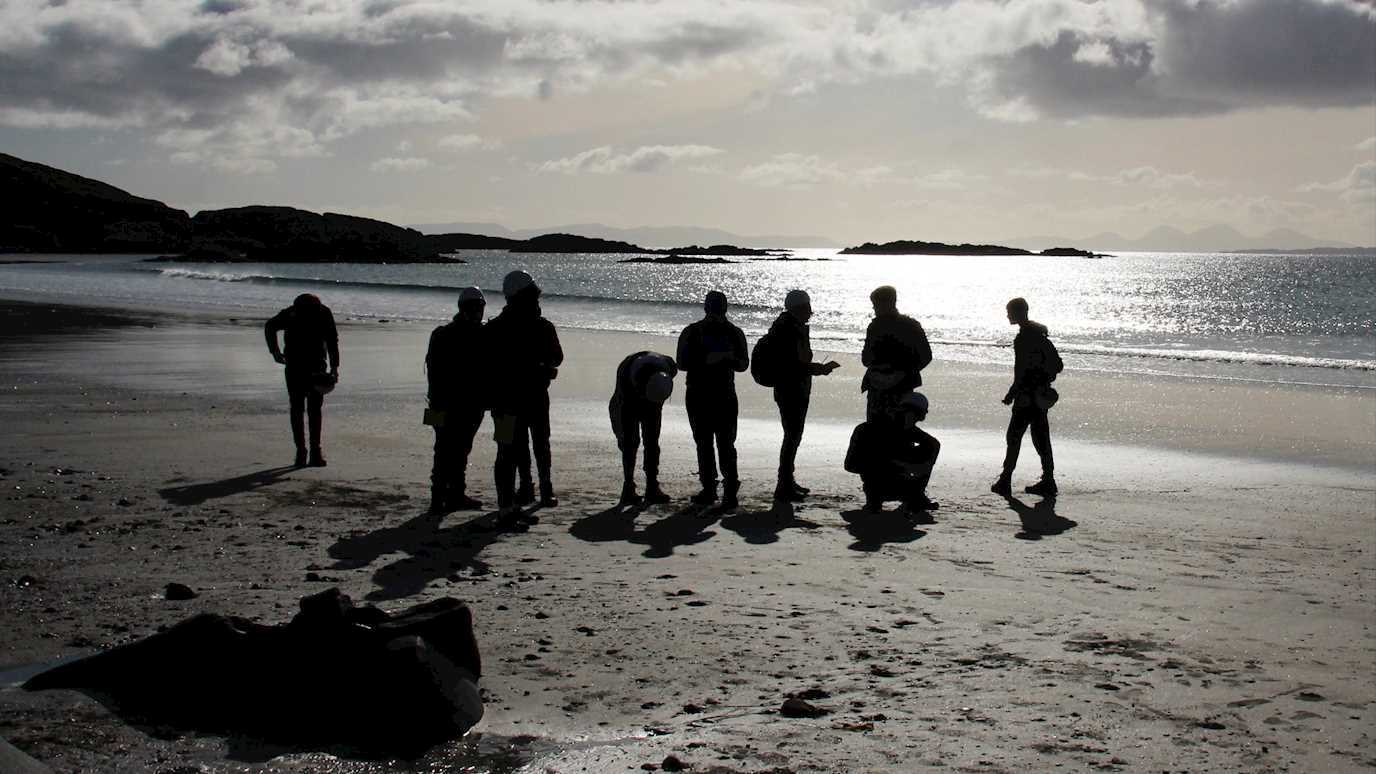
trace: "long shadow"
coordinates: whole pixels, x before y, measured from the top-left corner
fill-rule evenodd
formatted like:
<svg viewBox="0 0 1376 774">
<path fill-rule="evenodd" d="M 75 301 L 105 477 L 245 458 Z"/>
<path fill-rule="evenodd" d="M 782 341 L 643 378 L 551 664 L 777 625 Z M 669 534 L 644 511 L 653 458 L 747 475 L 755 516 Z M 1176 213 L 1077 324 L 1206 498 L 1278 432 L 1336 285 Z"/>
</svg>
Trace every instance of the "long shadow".
<svg viewBox="0 0 1376 774">
<path fill-rule="evenodd" d="M 672 555 L 676 547 L 699 544 L 714 537 L 716 532 L 706 531 L 715 521 L 715 512 L 707 506 L 690 505 L 642 528 L 635 523 L 643 509 L 637 506 L 625 507 L 615 506 L 600 512 L 586 514 L 569 528 L 570 535 L 586 542 L 613 542 L 618 541 L 647 546 L 643 555 L 649 558 L 665 558 Z"/>
<path fill-rule="evenodd" d="M 504 526 L 496 522 L 496 513 L 479 515 L 467 521 L 447 527 L 441 526 L 445 516 L 423 513 L 399 525 L 382 528 L 369 533 L 352 535 L 341 538 L 327 550 L 336 563 L 330 569 L 355 569 L 366 566 L 386 555 L 400 553 L 404 556 L 376 570 L 372 578 L 378 588 L 365 595 L 367 599 L 377 601 L 405 598 L 420 593 L 432 582 L 467 568 L 477 574 L 486 574 L 490 567 L 477 558 L 481 551 L 499 539 L 505 531 L 523 531 L 528 527 L 520 523 Z"/>
<path fill-rule="evenodd" d="M 293 466 L 279 466 L 217 481 L 168 487 L 158 490 L 159 495 L 166 501 L 178 506 L 191 506 L 201 504 L 209 500 L 222 498 L 275 484 L 285 479 L 285 474 L 298 469 Z"/>
<path fill-rule="evenodd" d="M 1079 522 L 1061 517 L 1055 511 L 1056 497 L 1043 498 L 1033 506 L 1029 506 L 1018 498 L 1010 496 L 1006 498 L 1009 508 L 1017 513 L 1020 519 L 1022 530 L 1015 535 L 1018 539 L 1029 540 L 1040 540 L 1043 536 L 1059 535 L 1077 526 Z"/>
<path fill-rule="evenodd" d="M 874 552 L 879 550 L 886 544 L 896 544 L 911 543 L 924 537 L 929 533 L 914 526 L 917 522 L 913 516 L 896 511 L 886 511 L 878 513 L 870 513 L 863 510 L 842 511 L 841 517 L 847 522 L 847 530 L 855 540 L 848 548 L 859 552 Z M 935 523 L 929 515 L 924 514 L 918 517 L 924 519 L 923 523 Z"/>
<path fill-rule="evenodd" d="M 734 514 L 721 520 L 721 526 L 740 535 L 747 543 L 761 545 L 776 543 L 779 539 L 779 533 L 787 529 L 817 529 L 822 525 L 797 517 L 795 509 L 791 503 L 779 501 L 774 503 L 772 509 L 761 511 L 753 511 L 739 510 Z"/>
</svg>

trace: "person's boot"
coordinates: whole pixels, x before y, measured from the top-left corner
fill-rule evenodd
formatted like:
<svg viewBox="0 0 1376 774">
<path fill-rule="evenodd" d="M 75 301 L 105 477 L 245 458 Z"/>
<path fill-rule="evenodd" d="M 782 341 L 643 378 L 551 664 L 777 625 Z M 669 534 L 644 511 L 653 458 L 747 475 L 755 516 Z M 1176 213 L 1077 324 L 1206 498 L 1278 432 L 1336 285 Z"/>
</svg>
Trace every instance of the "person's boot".
<svg viewBox="0 0 1376 774">
<path fill-rule="evenodd" d="M 774 500 L 781 502 L 799 502 L 806 498 L 806 494 L 799 491 L 794 482 L 781 480 L 777 485 L 774 494 Z"/>
<path fill-rule="evenodd" d="M 542 482 L 540 488 L 540 497 L 539 504 L 541 507 L 548 508 L 556 507 L 560 502 L 553 492 L 552 484 L 546 482 Z"/>
<path fill-rule="evenodd" d="M 739 482 L 727 482 L 724 487 L 723 496 L 719 508 L 724 511 L 730 511 L 739 508 L 738 494 L 740 486 Z"/>
<path fill-rule="evenodd" d="M 661 489 L 656 479 L 649 479 L 647 483 L 644 500 L 647 505 L 668 504 L 671 500 L 670 496 Z"/>
<path fill-rule="evenodd" d="M 708 484 L 704 483 L 702 490 L 692 496 L 691 500 L 694 504 L 706 506 L 716 502 L 718 498 L 717 491 L 717 487 L 715 483 Z"/>
<path fill-rule="evenodd" d="M 1058 493 L 1058 488 L 1053 476 L 1048 474 L 1043 474 L 1041 480 L 1034 484 L 1025 487 L 1024 491 L 1027 493 L 1047 497 L 1055 497 Z"/>
<path fill-rule="evenodd" d="M 635 485 L 633 481 L 626 481 L 623 486 L 617 506 L 622 507 L 639 506 L 642 502 Z"/>
<path fill-rule="evenodd" d="M 311 467 L 325 467 L 328 462 L 324 459 L 322 450 L 318 447 L 314 447 L 310 450 L 308 465 Z"/>
<path fill-rule="evenodd" d="M 800 485 L 795 481 L 791 485 L 794 491 L 800 495 L 805 497 L 811 493 L 811 489 Z"/>
<path fill-rule="evenodd" d="M 437 484 L 433 484 L 431 490 L 431 495 L 428 513 L 433 514 L 442 514 L 448 512 L 446 490 L 444 486 Z"/>
<path fill-rule="evenodd" d="M 480 510 L 483 506 L 482 502 L 467 495 L 461 489 L 450 495 L 446 506 L 451 510 L 458 511 Z"/>
<path fill-rule="evenodd" d="M 990 486 L 990 491 L 1004 497 L 1011 497 L 1012 493 L 1011 484 L 1011 477 L 1007 474 L 1003 474 Z"/>
<path fill-rule="evenodd" d="M 520 484 L 516 494 L 515 501 L 517 505 L 524 506 L 530 505 L 536 502 L 534 487 L 532 483 L 527 481 Z"/>
<path fill-rule="evenodd" d="M 306 449 L 303 447 L 297 447 L 295 457 L 294 466 L 298 468 L 306 467 L 308 463 L 308 458 Z"/>
<path fill-rule="evenodd" d="M 939 509 L 940 505 L 939 503 L 928 498 L 924 492 L 909 499 L 904 502 L 905 507 L 911 512 L 926 512 Z"/>
</svg>

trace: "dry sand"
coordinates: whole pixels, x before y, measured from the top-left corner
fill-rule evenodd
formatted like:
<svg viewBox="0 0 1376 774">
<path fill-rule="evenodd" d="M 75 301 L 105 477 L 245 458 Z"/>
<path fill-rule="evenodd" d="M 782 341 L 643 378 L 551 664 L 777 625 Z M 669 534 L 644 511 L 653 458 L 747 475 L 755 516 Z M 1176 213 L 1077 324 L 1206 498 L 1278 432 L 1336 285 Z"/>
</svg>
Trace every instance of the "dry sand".
<svg viewBox="0 0 1376 774">
<path fill-rule="evenodd" d="M 1097 375 L 1067 371 L 1053 418 L 1062 496 L 1052 505 L 1029 495 L 1007 502 L 986 492 L 1001 455 L 1003 372 L 937 363 L 927 373 L 933 430 L 945 447 L 930 493 L 943 504 L 933 523 L 859 515 L 859 480 L 839 470 L 847 436 L 862 409 L 855 358 L 819 385 L 798 471 L 815 495 L 790 513 L 773 512 L 768 501 L 780 433 L 766 391 L 742 380 L 743 510 L 705 518 L 686 506 L 696 462 L 678 394 L 666 411 L 663 475 L 676 503 L 626 517 L 608 512 L 619 489 L 617 456 L 604 413 L 615 361 L 636 348 L 672 349 L 671 340 L 625 334 L 561 331 L 569 359 L 553 392 L 555 479 L 562 501 L 527 532 L 488 531 L 486 516 L 425 517 L 430 439 L 420 420 L 425 326 L 403 323 L 343 325 L 343 384 L 326 402 L 327 469 L 291 470 L 280 377 L 261 345 L 260 321 L 159 316 L 8 304 L 0 308 L 0 422 L 0 605 L 0 665 L 33 666 L 135 639 L 203 610 L 285 622 L 300 596 L 331 586 L 390 609 L 449 594 L 473 605 L 486 667 L 487 716 L 472 735 L 414 762 L 361 761 L 330 751 L 287 751 L 236 738 L 147 736 L 81 695 L 15 691 L 25 669 L 0 673 L 0 736 L 59 771 L 618 771 L 662 764 L 672 754 L 696 771 L 1045 770 L 1366 770 L 1376 764 L 1376 653 L 1372 636 L 1376 533 L 1376 391 Z M 473 491 L 490 503 L 491 443 L 481 439 L 469 465 Z M 787 695 L 803 693 L 827 715 L 799 720 L 777 712 Z M 191 602 L 164 601 L 162 586 L 176 580 L 200 592 Z M 1032 481 L 1036 456 L 1027 445 L 1019 484 Z"/>
</svg>

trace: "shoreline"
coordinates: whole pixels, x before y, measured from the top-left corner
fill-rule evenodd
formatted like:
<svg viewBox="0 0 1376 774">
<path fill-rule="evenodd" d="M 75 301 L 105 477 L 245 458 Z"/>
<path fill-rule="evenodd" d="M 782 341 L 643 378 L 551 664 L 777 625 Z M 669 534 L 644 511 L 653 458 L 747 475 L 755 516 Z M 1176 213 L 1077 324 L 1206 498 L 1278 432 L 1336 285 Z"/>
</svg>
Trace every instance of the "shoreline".
<svg viewBox="0 0 1376 774">
<path fill-rule="evenodd" d="M 742 384 L 742 511 L 706 516 L 687 506 L 696 462 L 677 394 L 665 414 L 663 471 L 673 504 L 627 515 L 608 511 L 619 488 L 616 451 L 605 423 L 611 368 L 624 352 L 668 339 L 569 331 L 564 344 L 573 359 L 553 388 L 555 483 L 561 501 L 526 532 L 490 531 L 490 513 L 424 517 L 431 437 L 419 421 L 421 326 L 343 325 L 343 385 L 326 400 L 326 469 L 283 470 L 290 453 L 280 377 L 263 348 L 260 321 L 204 324 L 157 318 L 152 327 L 92 325 L 27 336 L 6 325 L 0 349 L 8 401 L 0 405 L 0 481 L 7 492 L 0 533 L 0 599 L 10 625 L 0 633 L 0 665 L 42 663 L 137 639 L 203 610 L 284 623 L 302 596 L 330 586 L 390 610 L 448 594 L 472 605 L 483 659 L 487 715 L 474 733 L 412 762 L 358 761 L 339 751 L 268 748 L 216 736 L 150 737 L 77 693 L 0 691 L 0 736 L 58 770 L 132 772 L 190 766 L 206 771 L 361 772 L 425 770 L 637 770 L 671 756 L 721 774 L 782 770 L 1040 770 L 1058 766 L 1110 770 L 1360 770 L 1376 762 L 1376 641 L 1370 626 L 1376 559 L 1370 469 L 1279 458 L 1242 458 L 1092 440 L 1065 419 L 1055 427 L 1064 491 L 1057 502 L 986 493 L 1001 452 L 1005 374 L 943 375 L 928 390 L 952 424 L 934 424 L 945 446 L 930 492 L 943 504 L 931 523 L 860 514 L 859 482 L 838 465 L 861 402 L 856 367 L 821 380 L 798 467 L 814 496 L 783 513 L 768 498 L 780 431 L 766 390 Z M 469 466 L 473 493 L 492 504 L 490 423 L 483 423 Z M 782 699 L 805 690 L 829 714 L 812 720 L 782 717 Z M 1310 390 L 1281 390 L 1248 398 L 1315 411 Z M 164 583 L 185 582 L 201 595 L 188 603 L 164 600 Z M 1018 484 L 1031 482 L 1035 455 L 1026 447 Z"/>
</svg>

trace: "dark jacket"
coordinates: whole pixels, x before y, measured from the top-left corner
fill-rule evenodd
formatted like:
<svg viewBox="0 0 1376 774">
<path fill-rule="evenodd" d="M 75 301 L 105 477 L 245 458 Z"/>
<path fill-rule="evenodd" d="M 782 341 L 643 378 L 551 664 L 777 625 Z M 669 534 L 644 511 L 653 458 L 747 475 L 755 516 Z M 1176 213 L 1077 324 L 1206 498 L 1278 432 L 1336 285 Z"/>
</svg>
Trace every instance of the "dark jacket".
<svg viewBox="0 0 1376 774">
<path fill-rule="evenodd" d="M 786 311 L 778 316 L 770 328 L 769 333 L 781 353 L 791 353 L 795 356 L 781 358 L 779 377 L 774 389 L 776 398 L 781 394 L 810 392 L 812 376 L 827 373 L 824 364 L 814 363 L 808 326 Z"/>
<path fill-rule="evenodd" d="M 898 382 L 884 391 L 907 392 L 922 384 L 920 371 L 932 362 L 932 352 L 926 335 L 920 323 L 907 315 L 897 314 L 877 315 L 869 324 L 861 357 L 862 363 L 868 369 L 899 372 L 902 376 Z M 871 382 L 869 370 L 862 381 L 861 391 L 878 388 Z"/>
<path fill-rule="evenodd" d="M 902 477 L 907 471 L 905 466 L 927 463 L 930 459 L 923 459 L 918 447 L 924 435 L 918 428 L 905 429 L 890 422 L 868 421 L 855 426 L 844 462 L 844 470 L 867 477 Z"/>
<path fill-rule="evenodd" d="M 489 321 L 484 328 L 486 349 L 494 369 L 490 384 L 492 409 L 502 413 L 520 413 L 547 391 L 563 360 L 563 354 L 554 325 L 539 315 L 538 306 L 514 305 L 509 303 L 498 316 Z"/>
<path fill-rule="evenodd" d="M 452 322 L 436 328 L 431 334 L 425 360 L 428 384 L 427 399 L 431 408 L 444 409 L 453 407 L 485 408 L 487 375 L 481 372 L 486 359 L 483 323 L 456 315 Z"/>
<path fill-rule="evenodd" d="M 665 355 L 651 351 L 639 351 L 624 358 L 617 368 L 613 398 L 614 405 L 637 409 L 651 403 L 644 398 L 645 387 L 651 375 L 660 371 L 666 372 L 672 377 L 677 374 L 678 369 L 673 359 Z"/>
<path fill-rule="evenodd" d="M 1055 375 L 1047 370 L 1048 350 L 1051 346 L 1046 326 L 1033 321 L 1028 321 L 1020 324 L 1019 332 L 1015 337 L 1013 345 L 1015 359 L 1013 382 L 1008 391 L 1009 396 L 1014 397 L 1031 393 L 1050 384 Z"/>
<path fill-rule="evenodd" d="M 286 367 L 289 372 L 303 374 L 322 373 L 327 370 L 327 357 L 330 366 L 337 367 L 339 363 L 338 334 L 331 310 L 323 304 L 312 308 L 287 307 L 265 323 L 265 335 L 269 350 L 274 354 L 278 353 L 277 333 L 284 330 Z"/>
<path fill-rule="evenodd" d="M 686 373 L 687 387 L 711 390 L 734 391 L 734 375 L 747 369 L 749 365 L 749 355 L 743 330 L 727 320 L 708 317 L 687 326 L 679 337 L 677 348 L 677 366 Z M 707 356 L 712 353 L 724 353 L 729 356 L 714 364 L 707 364 Z"/>
</svg>

